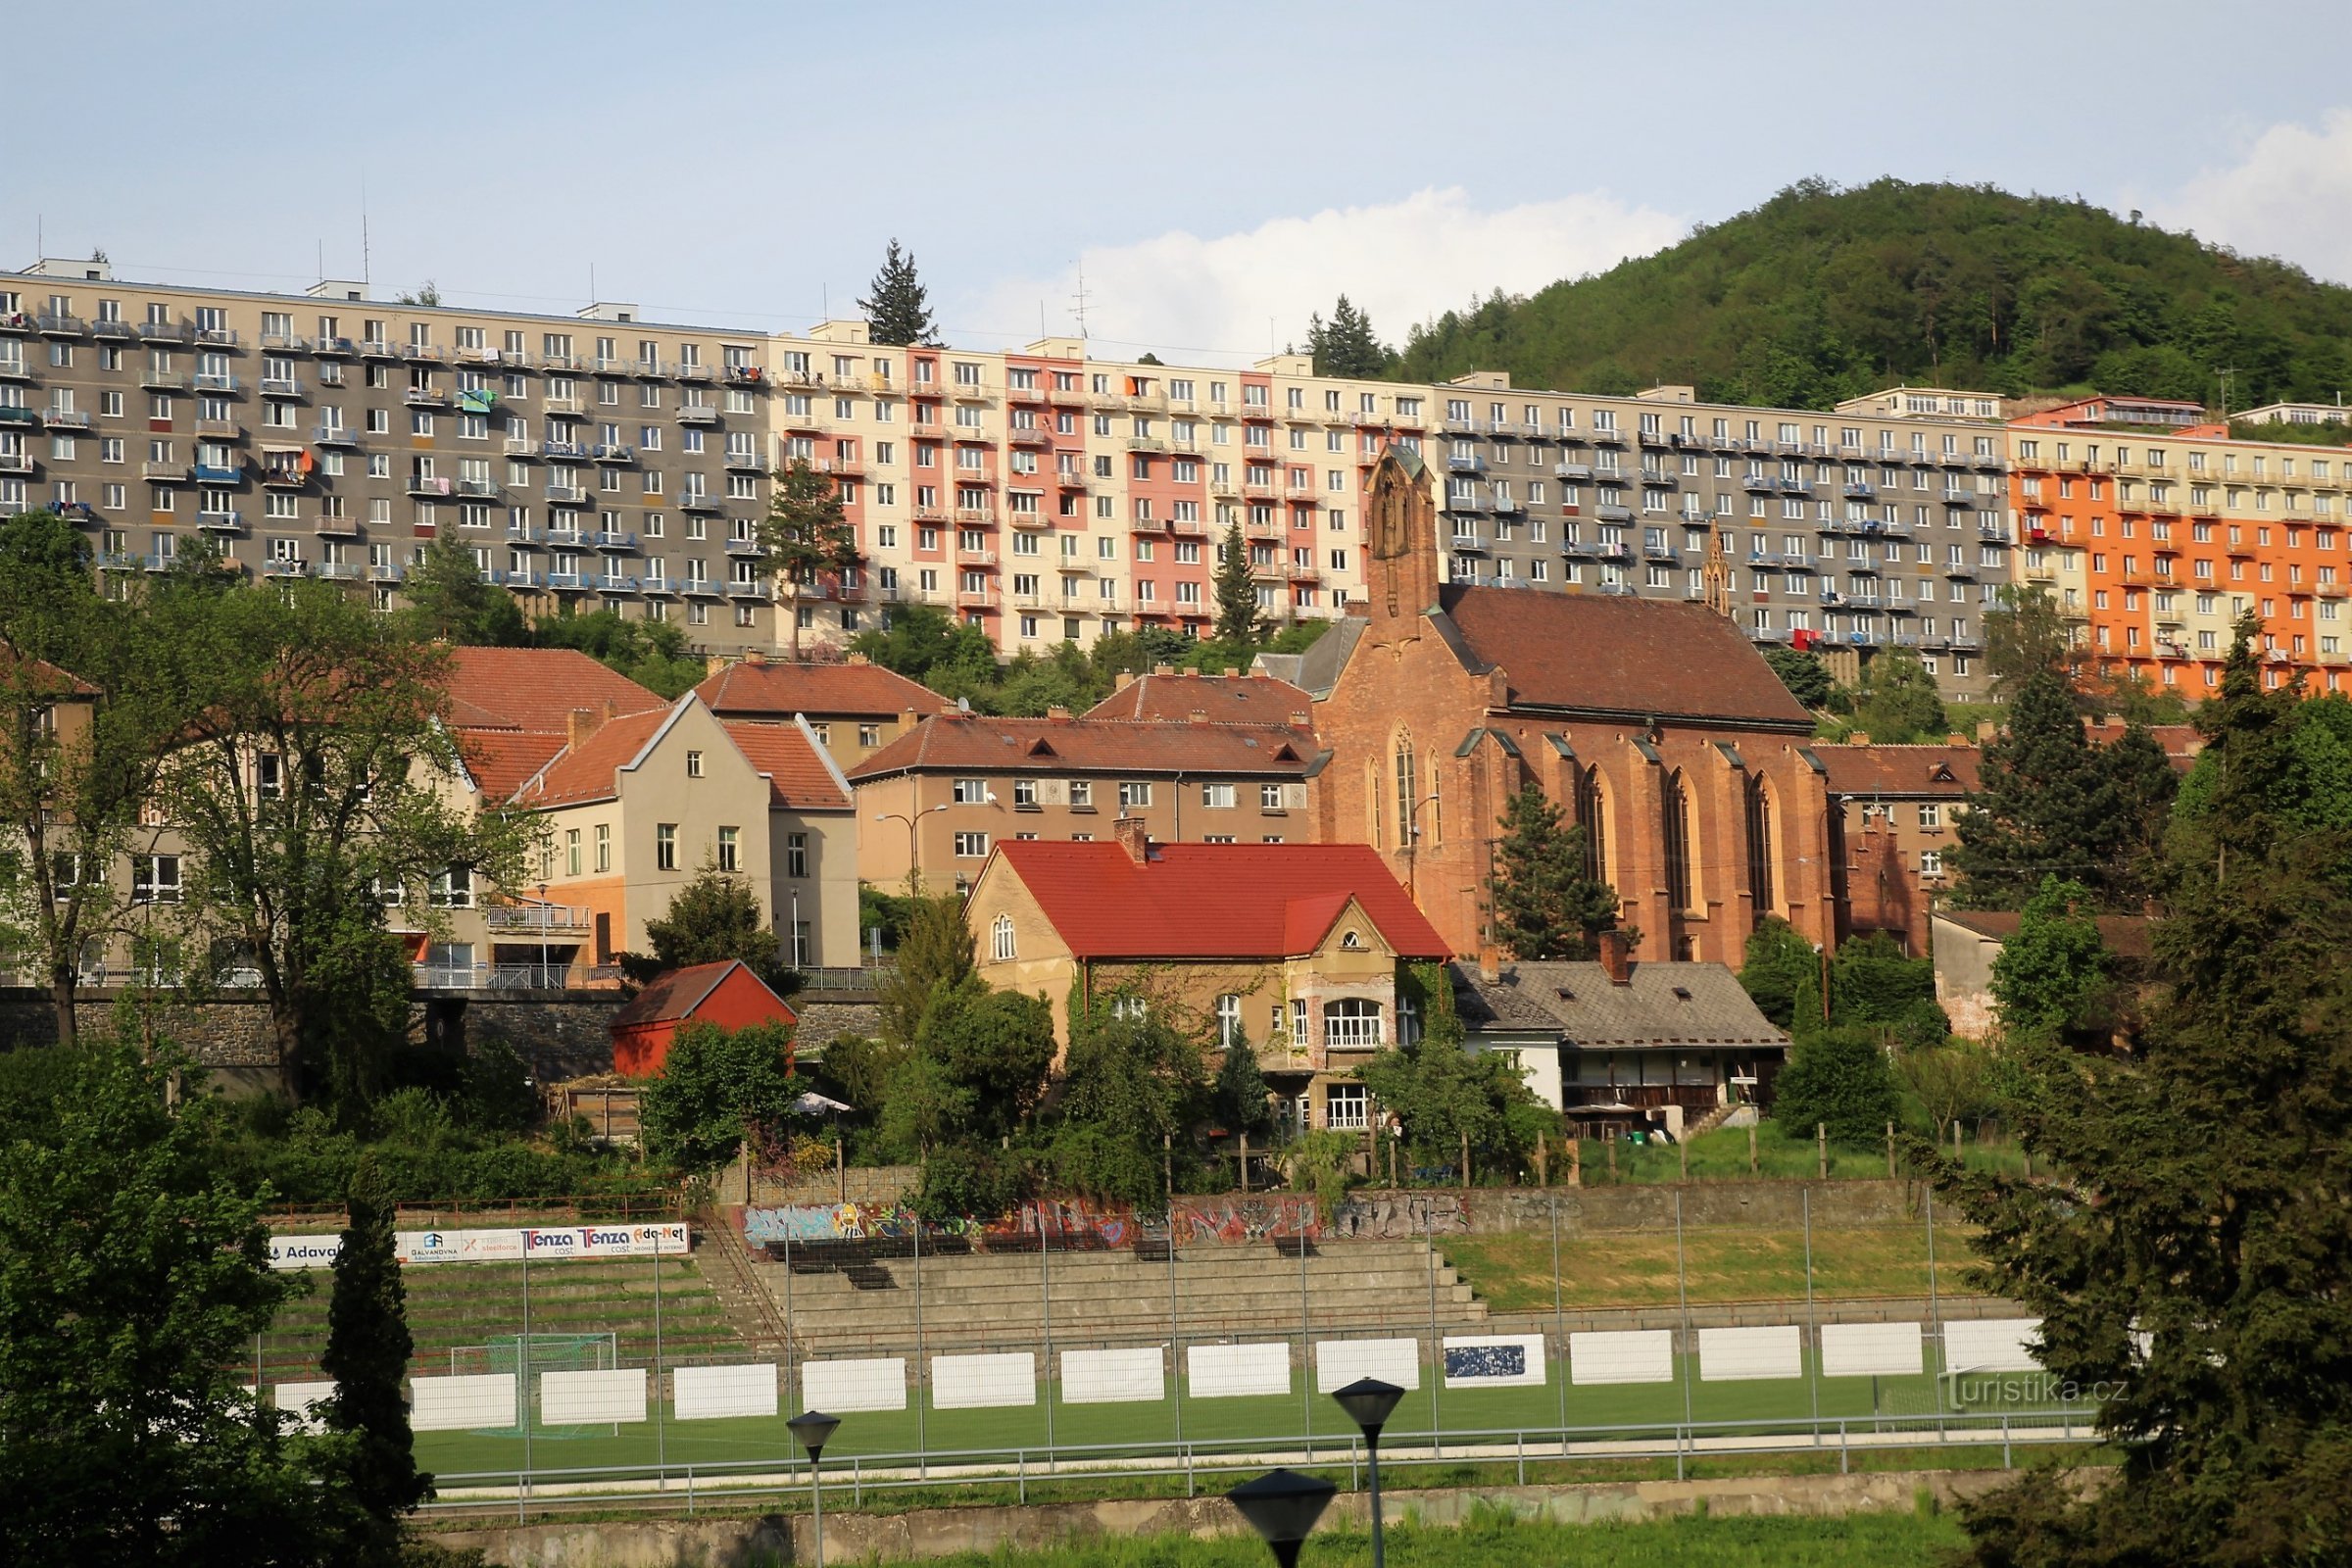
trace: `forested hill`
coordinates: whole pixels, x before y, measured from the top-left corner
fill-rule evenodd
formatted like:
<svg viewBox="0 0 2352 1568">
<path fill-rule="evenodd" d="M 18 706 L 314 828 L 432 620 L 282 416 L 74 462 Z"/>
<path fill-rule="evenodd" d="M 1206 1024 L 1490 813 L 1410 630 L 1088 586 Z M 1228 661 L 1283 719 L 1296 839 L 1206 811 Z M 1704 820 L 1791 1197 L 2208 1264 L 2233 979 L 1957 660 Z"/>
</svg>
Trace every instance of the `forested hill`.
<svg viewBox="0 0 2352 1568">
<path fill-rule="evenodd" d="M 2329 400 L 2352 389 L 2352 291 L 2277 261 L 2249 259 L 2071 200 L 2019 197 L 1988 188 L 1884 180 L 1848 191 L 1811 180 L 1658 254 L 1515 301 L 1499 296 L 1413 330 L 1397 369 L 1408 380 L 1443 380 L 1474 368 L 1506 369 L 1518 385 L 1623 394 L 1658 382 L 1694 383 L 1706 400 L 1816 409 L 1894 382 L 1994 389 L 2012 395 L 2077 388 L 2219 402 L 2219 370 L 2230 368 L 2231 408 L 2284 400 Z"/>
</svg>

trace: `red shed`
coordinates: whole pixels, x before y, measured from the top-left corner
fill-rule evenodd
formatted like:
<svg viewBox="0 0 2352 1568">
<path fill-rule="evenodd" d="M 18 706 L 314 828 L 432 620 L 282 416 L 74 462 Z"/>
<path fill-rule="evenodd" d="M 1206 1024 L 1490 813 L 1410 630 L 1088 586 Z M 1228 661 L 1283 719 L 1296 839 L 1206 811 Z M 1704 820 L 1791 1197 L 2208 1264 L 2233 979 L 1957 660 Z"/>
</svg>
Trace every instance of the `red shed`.
<svg viewBox="0 0 2352 1568">
<path fill-rule="evenodd" d="M 769 1021 L 791 1025 L 797 1020 L 793 1009 L 740 960 L 726 960 L 673 970 L 657 977 L 611 1020 L 615 1071 L 630 1078 L 659 1075 L 677 1030 L 691 1022 L 710 1023 L 728 1031 Z"/>
</svg>

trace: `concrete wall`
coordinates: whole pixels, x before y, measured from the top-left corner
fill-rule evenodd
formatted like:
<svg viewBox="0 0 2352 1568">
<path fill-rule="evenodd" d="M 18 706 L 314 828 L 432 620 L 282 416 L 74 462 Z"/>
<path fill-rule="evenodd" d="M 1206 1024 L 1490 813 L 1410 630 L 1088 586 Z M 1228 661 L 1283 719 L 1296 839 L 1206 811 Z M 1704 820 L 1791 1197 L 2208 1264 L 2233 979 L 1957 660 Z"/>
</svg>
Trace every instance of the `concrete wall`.
<svg viewBox="0 0 2352 1568">
<path fill-rule="evenodd" d="M 1918 1224 L 1921 1188 L 1906 1181 L 1848 1181 L 1822 1182 L 1746 1181 L 1637 1184 L 1601 1188 L 1484 1189 L 1462 1192 L 1364 1189 L 1352 1194 L 1337 1207 L 1327 1233 L 1332 1238 L 1404 1239 L 1416 1236 L 1482 1235 L 1549 1229 L 1555 1200 L 1562 1236 L 1673 1229 L 1679 1191 L 1684 1225 L 1693 1228 L 1795 1229 L 1803 1223 L 1808 1191 L 1813 1224 L 1826 1229 Z"/>
<path fill-rule="evenodd" d="M 1710 1516 L 1829 1516 L 1910 1509 L 1923 1487 L 1943 1506 L 1989 1492 L 2009 1478 L 1998 1470 L 1899 1472 L 1385 1492 L 1384 1516 L 1393 1522 L 1411 1516 L 1424 1526 L 1457 1527 L 1480 1509 L 1505 1508 L 1524 1519 L 1568 1524 L 1640 1521 L 1690 1514 L 1703 1504 Z M 1029 1506 L 982 1506 L 862 1513 L 828 1510 L 824 1539 L 827 1561 L 909 1560 L 969 1553 L 1009 1555 L 1104 1538 L 1172 1535 L 1200 1538 L 1249 1534 L 1249 1526 L 1221 1495 L 1189 1498 L 1116 1500 Z M 672 1568 L 691 1563 L 716 1568 L 813 1561 L 814 1536 L 810 1518 L 797 1514 L 751 1518 L 638 1520 L 547 1524 L 437 1533 L 434 1542 L 451 1547 L 481 1549 L 491 1563 L 532 1568 Z M 1364 1530 L 1369 1519 L 1366 1494 L 1344 1492 L 1332 1501 L 1320 1530 Z"/>
</svg>

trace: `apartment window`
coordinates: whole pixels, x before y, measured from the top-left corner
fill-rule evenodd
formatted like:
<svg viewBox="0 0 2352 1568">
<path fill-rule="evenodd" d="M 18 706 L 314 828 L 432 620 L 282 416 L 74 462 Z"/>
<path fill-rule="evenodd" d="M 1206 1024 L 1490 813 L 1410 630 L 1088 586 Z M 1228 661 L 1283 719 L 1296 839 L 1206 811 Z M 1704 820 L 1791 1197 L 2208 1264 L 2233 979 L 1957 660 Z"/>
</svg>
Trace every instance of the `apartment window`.
<svg viewBox="0 0 2352 1568">
<path fill-rule="evenodd" d="M 595 828 L 594 862 L 597 873 L 608 873 L 611 869 L 611 829 L 609 824 L 598 824 Z"/>
<path fill-rule="evenodd" d="M 1938 877 L 1942 875 L 1941 855 L 1940 851 L 1930 850 L 1921 852 L 1920 870 L 1923 877 Z"/>
<path fill-rule="evenodd" d="M 989 803 L 990 797 L 985 780 L 978 778 L 958 778 L 954 780 L 952 790 L 954 803 L 957 805 L 984 805 Z"/>
<path fill-rule="evenodd" d="M 1152 802 L 1152 785 L 1147 781 L 1122 781 L 1118 787 L 1120 808 L 1145 808 L 1150 807 Z"/>
<path fill-rule="evenodd" d="M 677 825 L 673 823 L 659 823 L 656 829 L 656 857 L 657 868 L 662 870 L 675 870 L 677 866 L 676 853 L 677 835 Z"/>
<path fill-rule="evenodd" d="M 954 836 L 954 854 L 960 858 L 984 858 L 988 854 L 989 836 L 986 832 L 974 831 L 958 831 Z"/>
<path fill-rule="evenodd" d="M 786 847 L 786 876 L 793 879 L 805 879 L 808 875 L 808 836 L 804 831 L 787 834 Z"/>
<path fill-rule="evenodd" d="M 1279 810 L 1283 808 L 1283 788 L 1280 784 L 1268 783 L 1260 785 L 1260 808 L 1264 810 Z"/>
<path fill-rule="evenodd" d="M 466 908 L 473 906 L 473 894 L 470 868 L 455 866 L 435 876 L 428 887 L 428 903 L 435 907 Z"/>
<path fill-rule="evenodd" d="M 1069 786 L 1069 803 L 1072 809 L 1090 810 L 1094 808 L 1092 794 L 1092 780 L 1071 780 Z"/>
<path fill-rule="evenodd" d="M 137 904 L 178 904 L 181 900 L 181 864 L 179 856 L 159 855 L 155 856 L 133 856 L 132 860 L 132 903 Z"/>
<path fill-rule="evenodd" d="M 689 750 L 686 755 L 686 775 L 690 778 L 699 778 L 704 776 L 704 754 L 698 750 Z"/>
<path fill-rule="evenodd" d="M 1243 1042 L 1242 1000 L 1239 994 L 1228 993 L 1217 996 L 1215 1007 L 1218 1047 L 1229 1050 Z"/>
<path fill-rule="evenodd" d="M 716 850 L 717 869 L 723 872 L 733 872 L 740 869 L 740 829 L 732 826 L 722 826 L 717 829 Z"/>
<path fill-rule="evenodd" d="M 1368 1118 L 1368 1099 L 1366 1086 L 1360 1084 L 1335 1083 L 1328 1086 L 1326 1102 L 1326 1127 L 1335 1130 L 1361 1130 L 1366 1126 Z"/>
<path fill-rule="evenodd" d="M 994 960 L 1001 962 L 1012 961 L 1016 956 L 1016 941 L 1013 923 L 1007 914 L 999 914 L 992 923 L 992 956 Z"/>
<path fill-rule="evenodd" d="M 256 759 L 256 792 L 259 800 L 270 801 L 283 798 L 283 759 L 275 754 L 263 754 Z"/>
<path fill-rule="evenodd" d="M 1937 829 L 1942 827 L 1940 806 L 1934 804 L 1922 804 L 1919 808 L 1919 826 L 1924 829 Z"/>
<path fill-rule="evenodd" d="M 576 877 L 582 874 L 582 835 L 579 829 L 574 828 L 565 831 L 565 876 Z"/>
<path fill-rule="evenodd" d="M 858 726 L 858 745 L 862 748 L 874 748 L 881 746 L 881 725 L 867 722 Z"/>
<path fill-rule="evenodd" d="M 1230 783 L 1203 783 L 1201 787 L 1201 806 L 1207 808 L 1233 808 L 1236 804 L 1236 787 Z"/>
</svg>

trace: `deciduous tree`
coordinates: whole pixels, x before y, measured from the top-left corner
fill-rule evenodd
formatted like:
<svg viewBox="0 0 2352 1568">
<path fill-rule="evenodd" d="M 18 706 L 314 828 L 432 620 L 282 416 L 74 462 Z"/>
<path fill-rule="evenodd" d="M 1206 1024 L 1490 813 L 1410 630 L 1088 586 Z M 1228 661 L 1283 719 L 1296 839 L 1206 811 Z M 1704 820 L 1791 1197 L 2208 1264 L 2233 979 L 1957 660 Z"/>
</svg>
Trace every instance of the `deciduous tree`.
<svg viewBox="0 0 2352 1568">
<path fill-rule="evenodd" d="M 733 1159 L 747 1139 L 763 1148 L 788 1124 L 801 1088 L 793 1073 L 792 1029 L 784 1024 L 757 1024 L 729 1032 L 708 1023 L 692 1023 L 676 1032 L 665 1054 L 662 1071 L 642 1091 L 641 1113 L 648 1150 L 690 1170 L 709 1170 Z"/>
<path fill-rule="evenodd" d="M 2096 925 L 2090 892 L 2082 883 L 2046 875 L 2022 911 L 2019 929 L 2003 946 L 1993 964 L 1990 985 L 2003 1030 L 2013 1038 L 2057 1040 L 2084 1023 L 2106 984 L 2109 960 Z"/>
<path fill-rule="evenodd" d="M 1854 726 L 1884 745 L 1941 741 L 1948 733 L 1946 715 L 1935 679 L 1916 656 L 1902 650 L 1879 654 L 1864 668 L 1853 713 Z"/>
<path fill-rule="evenodd" d="M 471 545 L 454 530 L 444 530 L 426 545 L 419 561 L 408 568 L 400 588 L 406 607 L 398 612 L 405 627 L 416 637 L 466 645 L 519 646 L 529 640 L 530 629 L 512 592 L 486 579 Z"/>
<path fill-rule="evenodd" d="M 1816 653 L 1775 645 L 1764 650 L 1765 661 L 1793 697 L 1808 710 L 1820 710 L 1829 706 L 1836 684 L 1826 663 Z"/>
<path fill-rule="evenodd" d="M 654 950 L 652 964 L 632 963 L 631 968 L 646 970 L 646 977 L 675 968 L 739 958 L 772 988 L 786 993 L 794 987 L 790 967 L 781 951 L 779 935 L 764 918 L 757 893 L 747 878 L 707 864 L 693 879 L 677 889 L 663 914 L 647 921 L 647 937 Z"/>
</svg>

